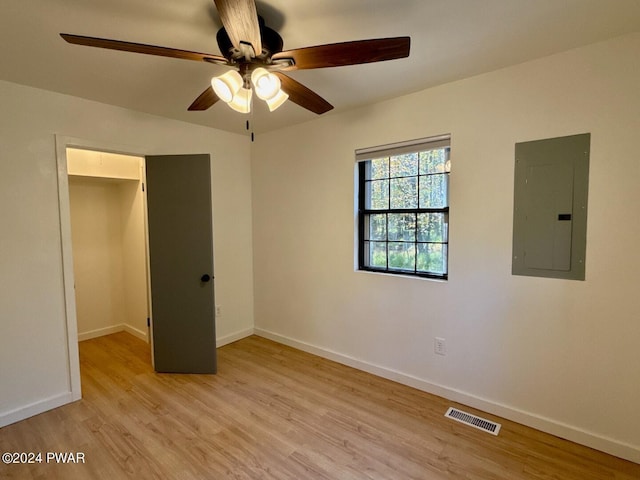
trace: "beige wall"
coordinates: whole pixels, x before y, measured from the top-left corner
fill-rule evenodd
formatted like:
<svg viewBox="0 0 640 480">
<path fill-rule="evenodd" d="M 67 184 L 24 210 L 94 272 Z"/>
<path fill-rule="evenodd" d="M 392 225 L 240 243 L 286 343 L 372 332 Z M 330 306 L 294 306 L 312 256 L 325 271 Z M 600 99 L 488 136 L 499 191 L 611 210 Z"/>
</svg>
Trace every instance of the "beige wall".
<svg viewBox="0 0 640 480">
<path fill-rule="evenodd" d="M 56 148 L 56 134 L 86 140 L 90 143 L 121 152 L 149 154 L 209 153 L 212 160 L 212 191 L 214 234 L 216 302 L 223 306 L 223 315 L 217 319 L 218 341 L 228 341 L 251 332 L 253 327 L 253 303 L 251 197 L 249 143 L 246 137 L 144 114 L 81 99 L 0 81 L 0 217 L 3 223 L 0 250 L 0 426 L 70 401 L 73 372 L 69 371 L 70 352 L 68 347 L 61 249 L 61 220 L 58 202 Z"/>
<path fill-rule="evenodd" d="M 637 136 L 640 131 L 640 34 L 634 34 L 332 116 L 258 137 L 252 149 L 256 329 L 259 333 L 585 443 L 640 462 L 640 294 L 640 211 L 640 167 Z M 450 280 L 445 282 L 354 272 L 354 149 L 446 133 L 452 134 Z M 586 271 L 586 282 L 511 276 L 511 256 L 514 160 L 514 143 L 587 132 L 592 133 Z M 435 336 L 446 338 L 447 356 L 434 356 L 433 343 Z"/>
<path fill-rule="evenodd" d="M 122 233 L 122 258 L 124 273 L 123 283 L 124 287 L 125 315 L 124 324 L 125 330 L 148 341 L 149 331 L 147 326 L 148 310 L 147 254 L 146 247 L 146 232 L 145 221 L 146 205 L 144 201 L 142 188 L 139 182 L 121 182 L 119 186 Z"/>
<path fill-rule="evenodd" d="M 117 184 L 95 179 L 77 179 L 71 178 L 69 182 L 76 306 L 78 337 L 81 340 L 108 333 L 112 333 L 123 325 L 126 314 L 124 278 L 122 214 L 120 207 L 120 190 Z"/>
</svg>

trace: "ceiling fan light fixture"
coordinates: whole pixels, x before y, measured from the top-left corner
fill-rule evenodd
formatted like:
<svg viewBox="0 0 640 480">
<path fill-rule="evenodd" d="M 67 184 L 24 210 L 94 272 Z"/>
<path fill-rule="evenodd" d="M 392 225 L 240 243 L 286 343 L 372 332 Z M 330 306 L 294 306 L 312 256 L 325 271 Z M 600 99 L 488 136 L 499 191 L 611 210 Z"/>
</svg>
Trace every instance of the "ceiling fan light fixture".
<svg viewBox="0 0 640 480">
<path fill-rule="evenodd" d="M 290 96 L 281 90 L 278 90 L 277 94 L 266 102 L 268 106 L 270 111 L 272 112 L 281 106 Z"/>
<path fill-rule="evenodd" d="M 243 80 L 240 74 L 236 70 L 231 70 L 220 76 L 212 78 L 211 83 L 213 90 L 220 99 L 227 103 L 231 102 L 243 86 Z"/>
<path fill-rule="evenodd" d="M 252 89 L 240 88 L 234 96 L 232 100 L 228 104 L 232 109 L 238 112 L 243 113 L 250 113 L 251 108 Z"/>
<path fill-rule="evenodd" d="M 256 92 L 256 96 L 261 99 L 267 101 L 277 96 L 280 91 L 281 84 L 280 80 L 277 76 L 270 73 L 265 69 L 261 67 L 254 69 L 251 75 L 251 80 Z"/>
</svg>

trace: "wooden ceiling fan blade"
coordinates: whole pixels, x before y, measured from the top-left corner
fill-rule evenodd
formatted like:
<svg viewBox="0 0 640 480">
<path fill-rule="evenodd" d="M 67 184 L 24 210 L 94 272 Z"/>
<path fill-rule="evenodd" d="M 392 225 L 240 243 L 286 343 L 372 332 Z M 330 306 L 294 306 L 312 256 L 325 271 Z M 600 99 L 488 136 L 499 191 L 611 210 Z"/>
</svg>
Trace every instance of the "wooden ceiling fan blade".
<svg viewBox="0 0 640 480">
<path fill-rule="evenodd" d="M 157 46 L 109 39 L 61 33 L 60 36 L 69 43 L 79 45 L 131 52 L 175 58 L 226 64 L 229 62 L 223 56 L 208 54 Z"/>
<path fill-rule="evenodd" d="M 201 93 L 198 97 L 188 108 L 189 111 L 203 111 L 209 108 L 219 100 L 219 97 L 215 93 L 212 87 L 210 85 L 206 90 Z"/>
<path fill-rule="evenodd" d="M 331 104 L 314 92 L 292 78 L 280 72 L 274 72 L 274 74 L 278 76 L 281 82 L 281 88 L 285 93 L 289 95 L 289 100 L 317 114 L 322 114 L 327 112 L 334 108 Z"/>
<path fill-rule="evenodd" d="M 410 37 L 393 37 L 395 38 L 373 39 L 338 43 L 308 47 L 280 52 L 273 55 L 272 59 L 276 64 L 278 60 L 293 59 L 294 65 L 283 70 L 311 69 L 352 65 L 384 61 L 408 57 L 410 50 Z"/>
<path fill-rule="evenodd" d="M 262 46 L 259 23 L 255 0 L 214 0 L 217 9 L 224 27 L 234 47 L 242 51 L 242 44 L 250 44 L 253 48 L 256 57 L 262 53 Z"/>
</svg>

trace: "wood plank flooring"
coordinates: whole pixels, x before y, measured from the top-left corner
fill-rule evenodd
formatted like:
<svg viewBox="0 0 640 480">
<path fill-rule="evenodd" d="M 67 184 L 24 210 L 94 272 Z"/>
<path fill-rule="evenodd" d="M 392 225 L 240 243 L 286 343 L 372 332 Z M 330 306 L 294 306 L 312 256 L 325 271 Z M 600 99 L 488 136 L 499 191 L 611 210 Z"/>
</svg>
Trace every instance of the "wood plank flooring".
<svg viewBox="0 0 640 480">
<path fill-rule="evenodd" d="M 599 479 L 640 480 L 640 466 L 457 404 L 453 402 L 254 336 L 218 349 L 218 375 L 155 374 L 151 369 L 148 345 L 125 332 L 81 342 L 80 346 L 83 400 L 0 429 L 0 452 L 84 452 L 85 463 L 13 465 L 0 464 L 0 478 L 35 479 L 250 479 L 341 480 L 358 479 L 595 480 Z M 444 418 L 445 410 L 451 405 L 502 423 L 500 436 L 496 437 Z"/>
</svg>

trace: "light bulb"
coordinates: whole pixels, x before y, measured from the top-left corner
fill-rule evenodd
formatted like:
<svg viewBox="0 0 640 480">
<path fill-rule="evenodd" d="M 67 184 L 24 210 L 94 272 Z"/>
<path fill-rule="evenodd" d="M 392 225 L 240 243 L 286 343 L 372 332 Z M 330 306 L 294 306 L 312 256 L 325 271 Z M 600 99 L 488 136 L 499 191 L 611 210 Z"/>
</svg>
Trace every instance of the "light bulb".
<svg viewBox="0 0 640 480">
<path fill-rule="evenodd" d="M 212 78 L 211 83 L 213 90 L 220 99 L 227 103 L 231 102 L 234 97 L 241 88 L 243 84 L 242 78 L 238 72 L 234 70 L 231 70 L 220 76 Z"/>
<path fill-rule="evenodd" d="M 251 104 L 252 90 L 244 88 L 241 88 L 234 96 L 232 100 L 227 104 L 233 109 L 241 113 L 249 113 L 251 110 Z"/>
<path fill-rule="evenodd" d="M 278 90 L 275 96 L 266 101 L 270 111 L 272 112 L 281 106 L 290 96 L 281 90 Z"/>
<path fill-rule="evenodd" d="M 275 97 L 280 90 L 281 84 L 280 80 L 276 75 L 269 73 L 266 69 L 259 67 L 252 72 L 251 79 L 256 91 L 256 95 L 261 99 L 266 101 Z"/>
</svg>

